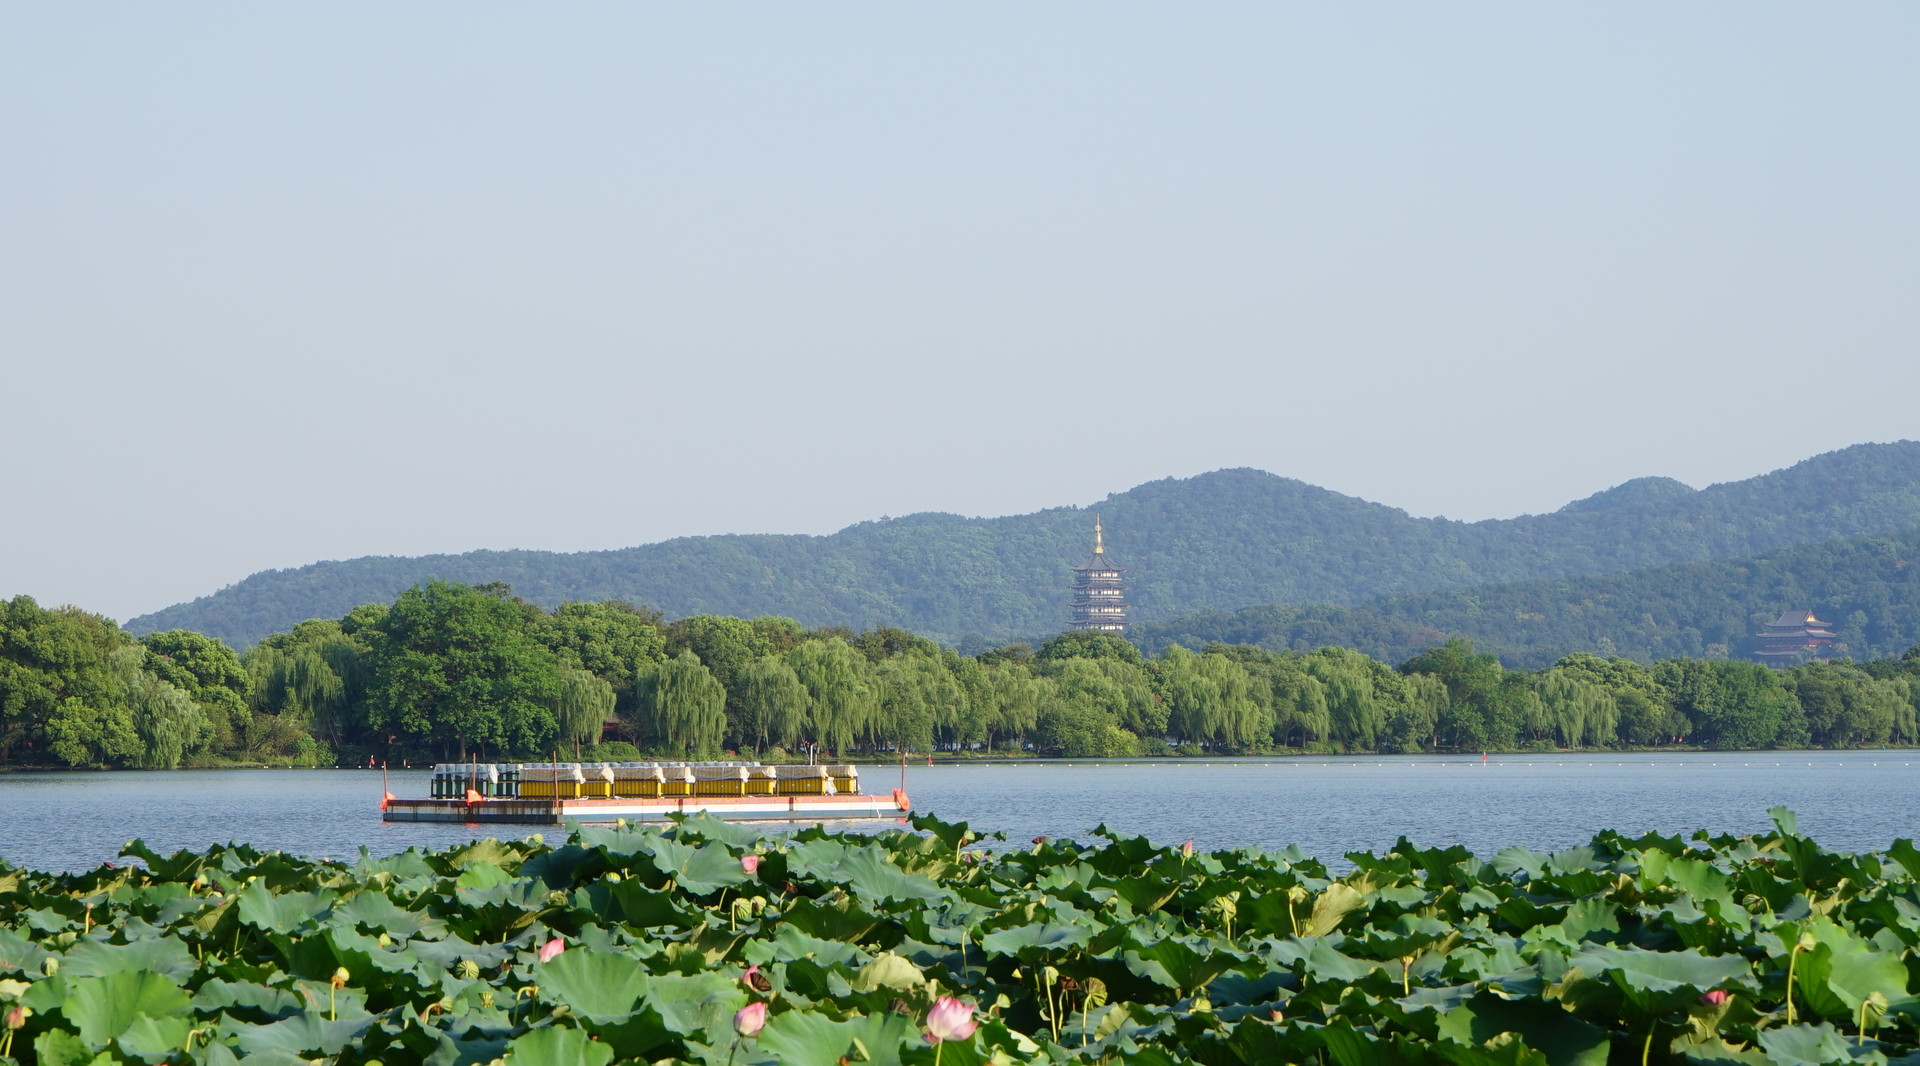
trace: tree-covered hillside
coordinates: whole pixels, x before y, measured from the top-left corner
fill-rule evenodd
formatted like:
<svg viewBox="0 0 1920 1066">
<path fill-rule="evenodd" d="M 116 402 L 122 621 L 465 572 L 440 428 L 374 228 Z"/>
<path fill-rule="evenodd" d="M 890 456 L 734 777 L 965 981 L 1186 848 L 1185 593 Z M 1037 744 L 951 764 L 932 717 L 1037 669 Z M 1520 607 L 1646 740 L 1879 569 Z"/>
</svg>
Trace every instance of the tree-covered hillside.
<svg viewBox="0 0 1920 1066">
<path fill-rule="evenodd" d="M 1361 607 L 1329 605 L 1267 605 L 1134 626 L 1131 636 L 1150 652 L 1175 644 L 1197 647 L 1214 641 L 1304 651 L 1328 645 L 1352 647 L 1388 661 L 1400 661 L 1453 636 L 1466 636 L 1511 667 L 1538 669 L 1577 651 L 1621 656 L 1643 662 L 1676 657 L 1710 658 L 1743 657 L 1753 650 L 1755 632 L 1787 609 L 1811 609 L 1835 626 L 1838 656 L 1865 659 L 1897 655 L 1920 642 L 1920 530 L 1798 546 L 1754 557 L 1672 565 L 1612 575 L 1479 586 L 1383 599 Z"/>
<path fill-rule="evenodd" d="M 415 558 L 370 557 L 256 574 L 218 593 L 129 622 L 136 634 L 183 627 L 245 645 L 311 617 L 337 617 L 362 602 L 391 602 L 403 588 L 434 577 L 472 583 L 505 582 L 531 601 L 550 607 L 567 600 L 626 600 L 679 616 L 703 613 L 787 616 L 808 625 L 899 626 L 950 644 L 974 648 L 1056 632 L 1064 622 L 1070 570 L 1089 549 L 1093 509 L 1103 514 L 1111 557 L 1130 570 L 1136 619 L 1146 623 L 1271 603 L 1361 604 L 1382 596 L 1405 596 L 1490 583 L 1573 578 L 1675 563 L 1750 556 L 1797 544 L 1920 528 L 1920 442 L 1848 447 L 1760 477 L 1695 491 L 1669 479 L 1641 478 L 1549 514 L 1471 523 L 1411 517 L 1404 512 L 1259 471 L 1240 469 L 1148 483 L 1086 508 L 1059 508 L 1021 516 L 972 519 L 938 513 L 857 524 L 830 536 L 757 535 L 684 538 L 635 548 L 570 554 L 510 550 Z"/>
</svg>

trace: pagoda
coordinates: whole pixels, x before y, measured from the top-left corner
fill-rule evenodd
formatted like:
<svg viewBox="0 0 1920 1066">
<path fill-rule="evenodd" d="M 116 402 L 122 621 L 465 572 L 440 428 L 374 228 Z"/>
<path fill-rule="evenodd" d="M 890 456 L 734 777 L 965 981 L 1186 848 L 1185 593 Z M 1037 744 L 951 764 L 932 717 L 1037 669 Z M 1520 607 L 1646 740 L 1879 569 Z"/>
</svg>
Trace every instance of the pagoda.
<svg viewBox="0 0 1920 1066">
<path fill-rule="evenodd" d="M 1102 523 L 1096 514 L 1093 552 L 1083 566 L 1073 568 L 1075 574 L 1069 630 L 1124 634 L 1127 624 L 1126 584 L 1122 581 L 1123 569 L 1111 563 L 1104 553 Z"/>
<path fill-rule="evenodd" d="M 1784 669 L 1813 660 L 1829 659 L 1836 638 L 1829 622 L 1819 620 L 1811 610 L 1787 610 L 1774 622 L 1764 626 L 1756 637 L 1757 645 L 1754 657 L 1757 661 L 1777 669 Z"/>
</svg>

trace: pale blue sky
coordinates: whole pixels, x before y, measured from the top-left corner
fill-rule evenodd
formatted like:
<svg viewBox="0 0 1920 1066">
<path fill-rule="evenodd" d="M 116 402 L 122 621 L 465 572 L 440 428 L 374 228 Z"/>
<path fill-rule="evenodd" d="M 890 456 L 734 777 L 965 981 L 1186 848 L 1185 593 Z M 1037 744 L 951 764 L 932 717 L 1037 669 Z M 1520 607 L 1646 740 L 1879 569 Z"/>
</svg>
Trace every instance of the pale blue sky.
<svg viewBox="0 0 1920 1066">
<path fill-rule="evenodd" d="M 1848 443 L 1920 436 L 1914 339 L 1920 288 L 1920 8 L 1910 4 L 1411 4 L 641 6 L 407 5 L 9 5 L 0 17 L 0 391 L 6 453 L 0 590 L 127 619 L 274 568 L 366 554 L 623 547 L 692 533 L 829 531 L 886 513 L 1004 514 L 1095 501 L 1149 479 L 1250 465 L 1419 513 L 1476 519 L 1545 510 L 1636 476 L 1661 473 L 1698 485 L 1748 477 Z"/>
</svg>

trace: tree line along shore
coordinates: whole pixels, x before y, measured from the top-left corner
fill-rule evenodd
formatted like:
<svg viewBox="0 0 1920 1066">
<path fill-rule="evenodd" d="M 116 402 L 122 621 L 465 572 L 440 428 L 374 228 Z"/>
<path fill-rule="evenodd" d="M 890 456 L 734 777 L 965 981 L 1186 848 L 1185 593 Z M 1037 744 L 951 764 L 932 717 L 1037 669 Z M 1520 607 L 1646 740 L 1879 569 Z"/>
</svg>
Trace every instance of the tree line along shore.
<svg viewBox="0 0 1920 1066">
<path fill-rule="evenodd" d="M 1782 672 L 1741 660 L 1674 658 L 1651 663 L 1574 653 L 1541 670 L 1512 670 L 1458 637 L 1393 666 L 1346 647 L 1281 652 L 1248 645 L 1174 646 L 1152 657 L 1117 636 L 1075 632 L 965 656 L 902 629 L 807 628 L 788 618 L 697 615 L 674 620 L 622 602 L 573 602 L 546 611 L 503 586 L 428 581 L 405 591 L 393 605 L 364 604 L 339 619 L 306 621 L 241 651 L 186 629 L 132 637 L 111 620 L 75 607 L 44 608 L 25 595 L 0 603 L 0 766 L 165 768 L 250 763 L 321 766 L 431 760 L 752 756 L 769 760 L 933 753 L 1026 753 L 1065 757 L 1247 754 L 1298 751 L 1399 753 L 1684 745 L 1707 748 L 1860 747 L 1920 743 L 1920 646 L 1897 658 L 1805 664 Z"/>
</svg>

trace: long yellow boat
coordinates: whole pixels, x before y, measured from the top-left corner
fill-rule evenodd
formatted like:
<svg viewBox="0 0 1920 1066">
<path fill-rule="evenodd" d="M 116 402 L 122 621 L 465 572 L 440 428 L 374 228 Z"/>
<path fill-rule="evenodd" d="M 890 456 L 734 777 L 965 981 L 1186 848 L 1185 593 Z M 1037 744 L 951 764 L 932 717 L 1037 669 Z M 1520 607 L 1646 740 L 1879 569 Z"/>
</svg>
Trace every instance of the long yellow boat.
<svg viewBox="0 0 1920 1066">
<path fill-rule="evenodd" d="M 390 822 L 557 824 L 566 821 L 660 820 L 675 814 L 707 813 L 724 818 L 750 820 L 815 821 L 833 818 L 899 818 L 912 810 L 905 789 L 893 789 L 890 795 L 860 793 L 856 766 L 766 765 L 747 763 L 554 763 L 539 764 L 439 764 L 434 769 L 429 799 L 397 799 L 388 792 L 381 804 L 382 818 Z"/>
</svg>

